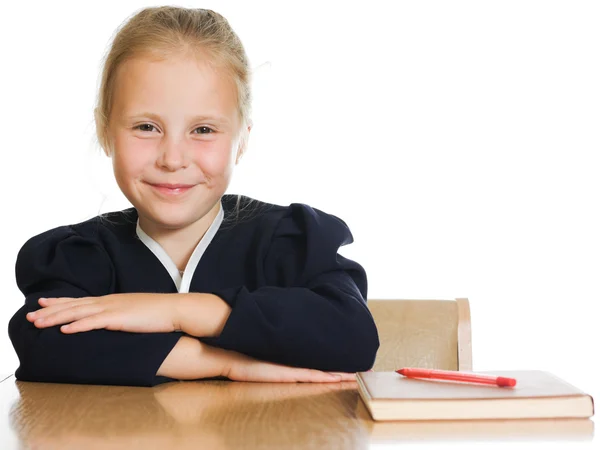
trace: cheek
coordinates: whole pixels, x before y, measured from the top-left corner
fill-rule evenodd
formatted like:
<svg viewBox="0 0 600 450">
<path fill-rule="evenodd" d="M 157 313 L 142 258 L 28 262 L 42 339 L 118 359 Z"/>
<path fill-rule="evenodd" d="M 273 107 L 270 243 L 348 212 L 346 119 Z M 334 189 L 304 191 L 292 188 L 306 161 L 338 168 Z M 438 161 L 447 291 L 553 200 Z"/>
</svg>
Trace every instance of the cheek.
<svg viewBox="0 0 600 450">
<path fill-rule="evenodd" d="M 116 142 L 115 151 L 113 158 L 113 165 L 115 173 L 120 179 L 139 176 L 147 165 L 153 163 L 152 151 L 148 147 L 149 141 L 144 142 L 140 140 L 123 139 L 121 142 Z"/>
<path fill-rule="evenodd" d="M 213 148 L 195 152 L 195 164 L 199 166 L 205 174 L 213 178 L 221 176 L 225 176 L 229 174 L 235 160 L 232 157 L 232 153 L 230 145 L 221 145 L 219 146 L 214 146 Z"/>
</svg>

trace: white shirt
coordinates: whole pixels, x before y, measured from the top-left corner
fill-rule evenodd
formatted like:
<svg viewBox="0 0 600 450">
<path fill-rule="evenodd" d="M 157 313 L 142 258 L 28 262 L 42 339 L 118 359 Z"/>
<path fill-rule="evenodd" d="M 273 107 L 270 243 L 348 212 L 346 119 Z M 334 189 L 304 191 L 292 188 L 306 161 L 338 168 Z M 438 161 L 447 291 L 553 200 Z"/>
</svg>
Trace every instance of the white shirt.
<svg viewBox="0 0 600 450">
<path fill-rule="evenodd" d="M 223 220 L 224 216 L 222 203 L 220 203 L 219 212 L 206 232 L 194 250 L 183 272 L 179 271 L 176 265 L 162 247 L 142 230 L 139 224 L 139 217 L 136 226 L 136 232 L 141 241 L 146 245 L 159 260 L 167 270 L 176 286 L 179 293 L 188 293 L 192 277 L 199 262 L 206 249 L 216 234 Z"/>
</svg>

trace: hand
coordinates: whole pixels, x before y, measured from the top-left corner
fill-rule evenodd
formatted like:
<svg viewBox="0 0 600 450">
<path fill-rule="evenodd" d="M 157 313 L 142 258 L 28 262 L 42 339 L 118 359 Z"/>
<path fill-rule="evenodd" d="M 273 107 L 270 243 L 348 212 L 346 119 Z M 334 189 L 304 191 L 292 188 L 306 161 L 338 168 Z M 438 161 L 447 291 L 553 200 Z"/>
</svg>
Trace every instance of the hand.
<svg viewBox="0 0 600 450">
<path fill-rule="evenodd" d="M 312 382 L 325 383 L 345 381 L 356 381 L 355 373 L 333 372 L 326 372 L 314 369 L 292 367 L 274 363 L 259 360 L 237 352 L 230 351 L 222 375 L 234 381 L 267 382 Z"/>
<path fill-rule="evenodd" d="M 64 324 L 60 329 L 64 333 L 68 334 L 99 329 L 144 333 L 145 332 L 172 332 L 178 330 L 178 325 L 176 321 L 176 294 L 129 293 L 127 294 L 116 294 L 94 297 L 71 298 L 67 297 L 57 298 L 40 298 L 39 303 L 43 308 L 26 315 L 27 319 L 39 328 L 44 328 Z"/>
</svg>

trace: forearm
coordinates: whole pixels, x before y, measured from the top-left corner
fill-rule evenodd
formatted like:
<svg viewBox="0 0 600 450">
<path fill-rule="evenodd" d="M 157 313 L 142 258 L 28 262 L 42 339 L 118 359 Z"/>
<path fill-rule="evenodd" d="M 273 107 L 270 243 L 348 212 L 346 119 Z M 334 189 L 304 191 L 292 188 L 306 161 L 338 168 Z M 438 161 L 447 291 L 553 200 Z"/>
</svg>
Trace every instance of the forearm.
<svg viewBox="0 0 600 450">
<path fill-rule="evenodd" d="M 178 294 L 177 311 L 177 321 L 180 330 L 191 336 L 202 337 L 214 337 L 219 336 L 228 318 L 232 308 L 222 299 L 218 296 L 212 294 L 198 293 L 188 293 L 186 294 Z"/>
<path fill-rule="evenodd" d="M 251 292 L 246 288 L 225 290 L 217 292 L 231 304 L 235 305 L 222 332 L 217 338 L 201 339 L 207 344 L 245 354 L 258 359 L 298 367 L 308 367 L 330 371 L 355 372 L 371 369 L 379 344 L 378 334 L 374 321 L 359 292 L 349 284 L 345 286 L 333 279 L 333 275 L 324 275 L 321 284 L 313 288 L 294 287 L 286 288 L 271 286 L 262 287 Z"/>
<path fill-rule="evenodd" d="M 157 384 L 156 375 L 157 369 L 181 337 L 181 333 L 141 333 L 119 332 L 101 329 L 72 334 L 64 334 L 58 325 L 39 329 L 26 319 L 26 313 L 34 309 L 39 294 L 32 294 L 25 305 L 16 312 L 9 322 L 9 335 L 21 363 L 15 374 L 18 380 L 25 381 L 109 385 L 152 386 Z M 76 294 L 65 290 L 63 293 Z"/>
<path fill-rule="evenodd" d="M 186 336 L 182 336 L 166 358 L 158 370 L 156 375 L 182 380 L 189 380 L 221 376 L 224 372 L 227 366 L 228 357 L 229 351 L 217 348 L 203 343 L 196 339 Z"/>
</svg>

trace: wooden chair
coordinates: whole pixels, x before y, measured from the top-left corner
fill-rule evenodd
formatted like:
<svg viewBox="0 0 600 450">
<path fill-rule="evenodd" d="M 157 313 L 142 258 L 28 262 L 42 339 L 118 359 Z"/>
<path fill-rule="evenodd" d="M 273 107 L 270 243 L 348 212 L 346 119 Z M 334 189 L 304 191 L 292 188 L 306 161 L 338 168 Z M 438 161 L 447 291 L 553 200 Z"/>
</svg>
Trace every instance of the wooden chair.
<svg viewBox="0 0 600 450">
<path fill-rule="evenodd" d="M 368 300 L 367 304 L 374 318 L 379 332 L 380 344 L 373 370 L 378 371 L 393 371 L 403 367 L 418 367 L 448 370 L 472 371 L 472 356 L 470 310 L 468 298 L 458 298 L 453 300 Z"/>
</svg>

